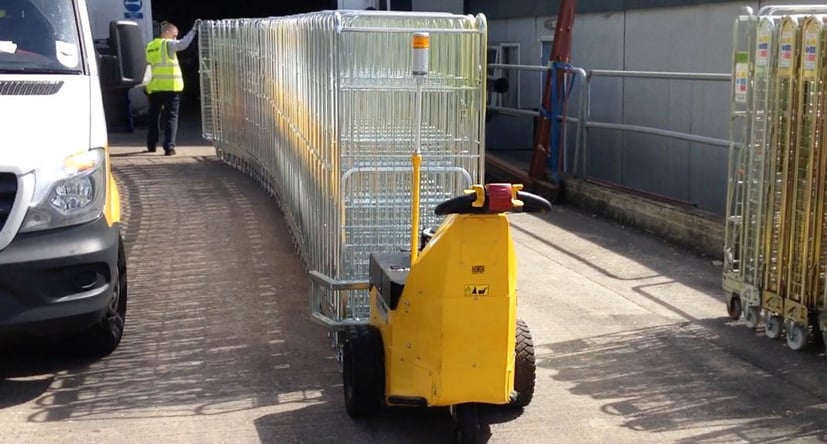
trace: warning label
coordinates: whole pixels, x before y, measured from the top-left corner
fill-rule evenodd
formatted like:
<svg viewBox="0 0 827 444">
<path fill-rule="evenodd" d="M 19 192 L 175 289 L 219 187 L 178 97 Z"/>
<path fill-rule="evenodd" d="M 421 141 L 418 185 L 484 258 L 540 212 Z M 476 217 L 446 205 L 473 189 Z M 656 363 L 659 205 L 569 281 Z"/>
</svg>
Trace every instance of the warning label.
<svg viewBox="0 0 827 444">
<path fill-rule="evenodd" d="M 489 293 L 489 285 L 466 285 L 464 292 L 466 296 L 487 296 Z"/>
</svg>

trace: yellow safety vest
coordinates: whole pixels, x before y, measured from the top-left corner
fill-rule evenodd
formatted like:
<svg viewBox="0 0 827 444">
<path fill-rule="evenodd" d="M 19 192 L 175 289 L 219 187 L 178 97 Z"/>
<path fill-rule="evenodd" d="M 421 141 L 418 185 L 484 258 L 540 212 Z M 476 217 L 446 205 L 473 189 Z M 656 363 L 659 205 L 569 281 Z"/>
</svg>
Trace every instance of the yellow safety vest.
<svg viewBox="0 0 827 444">
<path fill-rule="evenodd" d="M 168 40 L 157 38 L 147 44 L 146 49 L 146 60 L 151 66 L 151 79 L 146 88 L 148 93 L 157 92 L 167 92 L 165 91 L 178 92 L 183 91 L 184 87 L 184 83 L 181 69 L 175 52 L 169 53 L 168 46 Z"/>
</svg>

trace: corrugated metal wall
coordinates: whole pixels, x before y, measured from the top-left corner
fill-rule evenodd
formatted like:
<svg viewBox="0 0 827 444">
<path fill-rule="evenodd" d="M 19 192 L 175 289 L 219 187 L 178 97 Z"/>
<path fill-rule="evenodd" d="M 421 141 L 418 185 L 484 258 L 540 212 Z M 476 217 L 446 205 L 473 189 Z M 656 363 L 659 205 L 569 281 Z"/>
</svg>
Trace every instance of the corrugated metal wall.
<svg viewBox="0 0 827 444">
<path fill-rule="evenodd" d="M 448 12 L 455 13 L 463 13 L 463 0 L 412 0 L 412 9 L 415 11 Z"/>
<path fill-rule="evenodd" d="M 588 69 L 603 69 L 729 73 L 731 69 L 731 46 L 733 21 L 744 6 L 759 7 L 759 2 L 716 2 L 702 5 L 577 14 L 573 41 L 573 64 Z M 662 137 L 595 129 L 589 132 L 588 172 L 590 176 L 696 204 L 701 209 L 723 215 L 726 190 L 727 153 L 725 148 L 675 140 Z M 685 132 L 722 139 L 728 139 L 728 118 L 731 86 L 726 82 L 595 78 L 592 85 L 592 121 L 633 124 Z M 553 36 L 553 26 L 547 26 L 550 16 L 500 19 L 490 16 L 489 44 L 518 43 L 520 47 L 520 61 L 524 64 L 540 64 L 542 44 Z M 488 149 L 494 151 L 501 149 L 530 149 L 533 139 L 533 124 L 531 118 L 493 115 L 488 125 Z M 520 76 L 520 107 L 532 109 L 540 105 L 541 81 L 538 73 L 525 73 Z M 766 4 L 819 2 L 760 2 Z"/>
<path fill-rule="evenodd" d="M 391 0 L 391 9 L 396 10 L 405 10 L 439 12 L 463 13 L 464 4 L 463 0 L 409 0 L 405 2 L 399 0 L 395 1 Z M 369 7 L 383 9 L 387 9 L 387 1 L 373 0 L 337 0 L 336 3 L 339 9 L 344 9 L 363 10 Z"/>
</svg>

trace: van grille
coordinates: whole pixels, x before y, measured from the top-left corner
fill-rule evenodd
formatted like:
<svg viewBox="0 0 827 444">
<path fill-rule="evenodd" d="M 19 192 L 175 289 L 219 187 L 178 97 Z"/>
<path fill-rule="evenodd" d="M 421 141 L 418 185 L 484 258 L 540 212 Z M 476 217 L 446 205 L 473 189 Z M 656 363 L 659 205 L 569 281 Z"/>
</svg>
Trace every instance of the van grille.
<svg viewBox="0 0 827 444">
<path fill-rule="evenodd" d="M 51 95 L 56 94 L 61 88 L 64 82 L 60 81 L 0 81 L 0 96 L 21 95 L 25 96 L 38 95 Z"/>
<path fill-rule="evenodd" d="M 0 173 L 0 230 L 2 230 L 11 212 L 17 192 L 18 184 L 18 180 L 16 175 L 12 173 Z"/>
</svg>

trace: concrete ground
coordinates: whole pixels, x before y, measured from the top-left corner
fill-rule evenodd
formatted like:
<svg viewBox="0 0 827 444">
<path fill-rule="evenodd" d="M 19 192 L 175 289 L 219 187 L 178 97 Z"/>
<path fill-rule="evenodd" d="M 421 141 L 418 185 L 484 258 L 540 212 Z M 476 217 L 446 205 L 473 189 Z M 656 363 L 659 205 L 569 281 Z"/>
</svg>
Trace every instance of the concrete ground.
<svg viewBox="0 0 827 444">
<path fill-rule="evenodd" d="M 184 123 L 177 157 L 142 154 L 141 133 L 113 136 L 113 166 L 122 187 L 130 283 L 127 327 L 121 347 L 112 356 L 97 362 L 79 361 L 49 346 L 2 351 L 0 362 L 0 443 L 399 443 L 449 442 L 450 421 L 446 410 L 394 409 L 367 421 L 353 421 L 345 413 L 340 376 L 324 330 L 308 321 L 308 282 L 276 203 L 245 176 L 218 161 L 197 135 L 197 125 Z M 547 216 L 515 215 L 512 220 L 519 265 L 519 313 L 532 329 L 539 366 L 535 401 L 520 415 L 484 409 L 485 433 L 490 443 L 614 443 L 827 442 L 827 364 L 822 345 L 800 353 L 726 318 L 720 290 L 720 270 L 712 262 L 641 233 L 559 205 Z"/>
</svg>

